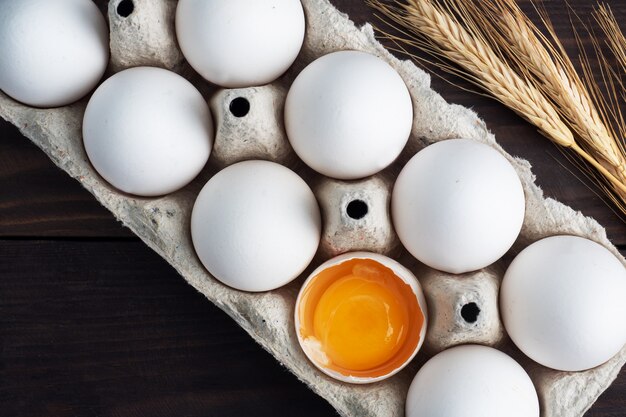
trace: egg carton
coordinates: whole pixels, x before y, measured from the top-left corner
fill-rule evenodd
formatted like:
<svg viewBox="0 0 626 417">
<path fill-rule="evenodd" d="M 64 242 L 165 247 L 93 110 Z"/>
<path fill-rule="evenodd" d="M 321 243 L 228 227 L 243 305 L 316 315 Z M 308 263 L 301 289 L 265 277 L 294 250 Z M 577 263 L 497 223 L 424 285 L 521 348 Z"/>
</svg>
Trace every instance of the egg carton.
<svg viewBox="0 0 626 417">
<path fill-rule="evenodd" d="M 82 144 L 81 125 L 88 98 L 62 108 L 38 109 L 25 106 L 0 93 L 0 116 L 14 124 L 60 167 L 77 180 L 120 220 L 174 267 L 194 287 L 227 313 L 281 363 L 346 417 L 403 416 L 406 393 L 413 377 L 421 365 L 435 353 L 457 344 L 476 343 L 497 347 L 517 359 L 531 376 L 539 395 L 542 417 L 580 417 L 615 378 L 626 360 L 626 347 L 608 362 L 594 369 L 576 373 L 551 370 L 533 362 L 518 351 L 507 336 L 499 319 L 498 292 L 503 273 L 512 256 L 534 241 L 551 235 L 568 234 L 583 236 L 604 245 L 625 264 L 624 259 L 609 241 L 604 230 L 597 222 L 542 194 L 526 161 L 509 155 L 497 144 L 481 119 L 470 109 L 448 103 L 430 88 L 430 76 L 410 62 L 396 59 L 376 40 L 371 25 L 357 27 L 326 0 L 302 0 L 307 20 L 307 32 L 301 53 L 289 71 L 276 82 L 260 87 L 215 90 L 190 69 L 177 45 L 174 28 L 175 0 L 133 0 L 134 10 L 129 17 L 118 16 L 117 7 L 122 0 L 96 1 L 109 19 L 111 58 L 107 76 L 126 68 L 142 65 L 164 67 L 182 74 L 194 83 L 210 103 L 217 131 L 210 163 L 195 181 L 177 192 L 158 198 L 141 198 L 121 193 L 105 182 L 90 165 Z M 461 136 L 487 144 L 503 154 L 515 168 L 522 182 L 526 197 L 526 213 L 521 233 L 508 255 L 488 268 L 459 276 L 436 271 L 421 265 L 402 249 L 389 218 L 390 189 L 401 168 L 412 155 L 430 143 Z M 431 319 L 423 348 L 412 363 L 400 373 L 382 382 L 358 386 L 338 382 L 323 375 L 306 359 L 298 344 L 293 323 L 294 304 L 300 285 L 312 269 L 333 255 L 350 250 L 369 250 L 393 256 L 416 273 L 424 289 Z M 195 254 L 190 237 L 190 217 L 195 197 L 209 178 L 220 168 L 241 160 L 255 158 L 276 161 L 297 171 L 314 189 L 323 213 L 324 229 L 320 249 L 311 266 L 300 278 L 278 290 L 257 294 L 240 292 L 224 286 L 208 274 Z M 282 118 L 285 95 L 295 76 L 309 63 L 322 55 L 339 50 L 361 50 L 383 58 L 402 76 L 411 93 L 414 109 L 414 123 L 408 144 L 396 162 L 379 174 L 363 180 L 347 182 L 323 178 L 302 164 L 295 155 L 286 138 Z M 235 99 L 250 106 L 244 117 L 231 107 Z"/>
</svg>

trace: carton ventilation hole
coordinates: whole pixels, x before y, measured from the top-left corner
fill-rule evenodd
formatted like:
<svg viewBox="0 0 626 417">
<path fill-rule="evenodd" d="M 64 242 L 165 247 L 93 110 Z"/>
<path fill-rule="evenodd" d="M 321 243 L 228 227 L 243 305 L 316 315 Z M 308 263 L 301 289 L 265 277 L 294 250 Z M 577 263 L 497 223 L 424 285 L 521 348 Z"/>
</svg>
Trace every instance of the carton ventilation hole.
<svg viewBox="0 0 626 417">
<path fill-rule="evenodd" d="M 368 208 L 367 204 L 363 201 L 358 199 L 352 201 L 347 205 L 346 212 L 349 217 L 353 219 L 357 220 L 361 219 L 366 216 L 368 212 Z"/>
<path fill-rule="evenodd" d="M 230 112 L 236 117 L 240 118 L 246 116 L 250 109 L 250 103 L 246 98 L 242 97 L 237 97 L 231 101 L 229 108 Z"/>
<path fill-rule="evenodd" d="M 134 10 L 134 5 L 132 1 L 133 0 L 123 0 L 118 4 L 117 9 L 117 14 L 124 18 L 130 16 Z"/>
<path fill-rule="evenodd" d="M 476 303 L 471 302 L 464 305 L 461 309 L 461 315 L 464 320 L 469 323 L 473 323 L 477 321 L 480 311 L 480 309 Z"/>
</svg>

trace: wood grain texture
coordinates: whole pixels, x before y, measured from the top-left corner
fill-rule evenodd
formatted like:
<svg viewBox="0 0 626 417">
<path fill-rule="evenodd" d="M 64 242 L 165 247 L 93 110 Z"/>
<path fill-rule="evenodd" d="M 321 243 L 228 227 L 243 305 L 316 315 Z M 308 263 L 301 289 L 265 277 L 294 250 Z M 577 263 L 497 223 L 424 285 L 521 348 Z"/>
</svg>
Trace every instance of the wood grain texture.
<svg viewBox="0 0 626 417">
<path fill-rule="evenodd" d="M 130 231 L 116 222 L 112 214 L 105 209 L 85 190 L 74 180 L 52 163 L 45 154 L 26 138 L 21 135 L 16 127 L 0 118 L 0 237 L 117 237 L 135 237 Z"/>
<path fill-rule="evenodd" d="M 315 395 L 259 347 L 234 322 L 185 283 L 172 268 L 117 223 L 81 186 L 55 167 L 49 159 L 9 124 L 0 120 L 0 417 L 129 416 L 329 416 L 335 413 L 325 401 Z M 450 101 L 475 109 L 508 152 L 529 160 L 544 193 L 595 218 L 607 228 L 608 235 L 616 245 L 626 248 L 626 227 L 597 196 L 560 165 L 568 163 L 558 150 L 526 123 L 498 103 L 461 90 L 433 76 L 433 88 Z M 626 374 L 623 370 L 615 384 L 602 396 L 586 417 L 623 417 L 626 413 Z M 574 45 L 565 8 L 560 1 L 545 3 L 554 17 L 555 27 L 571 51 Z M 362 0 L 330 0 L 359 24 L 376 20 Z M 626 21 L 626 3 L 622 0 L 609 1 L 621 22 Z M 585 16 L 593 2 L 578 0 L 569 2 Z"/>
<path fill-rule="evenodd" d="M 183 281 L 169 265 L 139 241 L 0 241 L 0 416 L 8 417 L 107 416 L 152 416 L 310 416 L 333 415 L 335 411 L 265 352 L 225 314 Z"/>
</svg>

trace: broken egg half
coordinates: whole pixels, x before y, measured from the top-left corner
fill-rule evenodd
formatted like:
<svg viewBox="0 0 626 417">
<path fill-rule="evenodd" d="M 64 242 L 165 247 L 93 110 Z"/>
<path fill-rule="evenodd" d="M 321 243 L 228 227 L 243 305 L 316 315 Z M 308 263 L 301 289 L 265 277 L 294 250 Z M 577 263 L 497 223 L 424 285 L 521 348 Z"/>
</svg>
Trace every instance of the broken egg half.
<svg viewBox="0 0 626 417">
<path fill-rule="evenodd" d="M 306 355 L 316 367 L 326 374 L 341 381 L 360 384 L 376 382 L 389 377 L 400 371 L 416 354 L 424 341 L 427 324 L 427 313 L 426 302 L 420 284 L 412 272 L 394 260 L 380 254 L 365 252 L 352 252 L 330 259 L 315 270 L 305 282 L 297 298 L 295 310 L 295 326 L 299 343 Z"/>
</svg>

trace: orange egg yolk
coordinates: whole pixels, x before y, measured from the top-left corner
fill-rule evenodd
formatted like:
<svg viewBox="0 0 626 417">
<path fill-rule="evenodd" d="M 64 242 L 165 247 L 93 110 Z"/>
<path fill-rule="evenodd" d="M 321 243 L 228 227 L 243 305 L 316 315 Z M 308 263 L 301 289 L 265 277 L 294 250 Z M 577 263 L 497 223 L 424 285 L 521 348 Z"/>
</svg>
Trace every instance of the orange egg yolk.
<svg viewBox="0 0 626 417">
<path fill-rule="evenodd" d="M 365 377 L 374 377 L 387 374 L 404 363 L 411 355 L 417 346 L 424 317 L 412 288 L 385 266 L 371 259 L 352 259 L 326 269 L 309 282 L 302 292 L 299 307 L 300 330 L 304 349 L 318 364 L 345 375 Z"/>
</svg>

